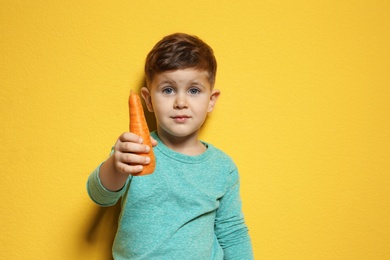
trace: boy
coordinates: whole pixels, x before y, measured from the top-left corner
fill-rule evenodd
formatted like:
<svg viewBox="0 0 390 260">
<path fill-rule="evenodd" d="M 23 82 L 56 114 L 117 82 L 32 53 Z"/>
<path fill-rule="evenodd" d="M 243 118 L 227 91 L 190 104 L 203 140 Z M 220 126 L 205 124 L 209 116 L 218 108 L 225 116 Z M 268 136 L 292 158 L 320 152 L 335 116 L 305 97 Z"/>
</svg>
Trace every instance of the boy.
<svg viewBox="0 0 390 260">
<path fill-rule="evenodd" d="M 225 154 L 210 144 L 198 139 L 200 129 L 206 119 L 208 113 L 212 111 L 220 94 L 214 87 L 217 64 L 212 49 L 196 36 L 178 33 L 164 37 L 148 54 L 145 65 L 146 81 L 147 86 L 140 90 L 149 111 L 154 112 L 157 124 L 157 130 L 151 133 L 153 148 L 142 144 L 143 140 L 137 135 L 127 132 L 119 137 L 109 158 L 90 175 L 87 186 L 91 199 L 101 206 L 113 206 L 122 196 L 122 208 L 117 232 L 113 247 L 113 258 L 119 259 L 253 259 L 252 247 L 241 208 L 238 171 L 233 161 Z M 149 164 L 150 158 L 139 154 L 147 151 L 154 148 L 156 159 L 156 168 L 153 174 L 135 177 L 131 175 L 141 172 L 143 165 Z"/>
</svg>

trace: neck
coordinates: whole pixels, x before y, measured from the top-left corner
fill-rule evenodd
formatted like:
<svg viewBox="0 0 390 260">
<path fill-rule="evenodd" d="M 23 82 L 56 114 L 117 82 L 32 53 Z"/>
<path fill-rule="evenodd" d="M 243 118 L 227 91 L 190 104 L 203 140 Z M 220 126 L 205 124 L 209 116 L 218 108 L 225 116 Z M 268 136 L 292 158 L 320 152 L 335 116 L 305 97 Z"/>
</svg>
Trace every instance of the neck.
<svg viewBox="0 0 390 260">
<path fill-rule="evenodd" d="M 159 137 L 164 144 L 166 146 L 176 152 L 192 156 L 199 155 L 206 151 L 206 147 L 199 141 L 198 137 L 198 133 L 195 133 L 190 136 L 182 136 L 184 137 L 177 136 L 173 136 L 168 134 L 162 130 L 161 129 L 157 129 L 157 133 Z"/>
</svg>

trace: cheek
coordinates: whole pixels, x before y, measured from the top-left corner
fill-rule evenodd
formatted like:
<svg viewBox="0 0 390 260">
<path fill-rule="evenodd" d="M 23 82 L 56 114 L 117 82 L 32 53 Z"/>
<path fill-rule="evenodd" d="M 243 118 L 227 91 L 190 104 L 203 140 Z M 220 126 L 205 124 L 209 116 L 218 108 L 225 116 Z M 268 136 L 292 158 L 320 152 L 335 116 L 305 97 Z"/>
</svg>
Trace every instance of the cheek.
<svg viewBox="0 0 390 260">
<path fill-rule="evenodd" d="M 209 111 L 210 113 L 209 109 L 210 111 L 210 105 L 208 101 L 204 101 L 206 102 L 203 102 L 201 106 L 198 106 L 197 111 L 197 113 L 202 114 L 204 114 L 206 117 Z"/>
<path fill-rule="evenodd" d="M 159 107 L 158 107 L 154 109 L 154 114 L 155 112 L 156 117 L 162 117 L 160 116 L 166 114 L 166 112 Z"/>
<path fill-rule="evenodd" d="M 153 109 L 154 107 L 154 113 L 157 120 L 160 120 L 162 117 L 167 115 L 169 111 L 167 108 L 167 104 L 166 104 L 163 106 L 161 105 L 163 101 L 161 101 L 155 100 L 156 103 L 152 103 L 154 104 Z M 155 105 L 158 104 L 160 105 Z"/>
<path fill-rule="evenodd" d="M 165 104 L 164 101 L 165 100 L 162 100 L 155 96 L 153 96 L 151 97 L 151 101 L 153 108 L 154 112 L 157 113 L 159 112 L 157 111 L 160 111 L 164 109 L 164 106 L 161 106 L 161 104 Z"/>
</svg>

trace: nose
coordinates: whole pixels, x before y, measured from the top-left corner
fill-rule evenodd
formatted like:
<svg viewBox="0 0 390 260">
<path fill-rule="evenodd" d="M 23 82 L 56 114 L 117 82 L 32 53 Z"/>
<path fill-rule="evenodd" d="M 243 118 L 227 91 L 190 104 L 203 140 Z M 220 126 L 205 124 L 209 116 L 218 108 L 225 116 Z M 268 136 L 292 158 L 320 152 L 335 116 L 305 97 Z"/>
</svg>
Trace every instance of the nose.
<svg viewBox="0 0 390 260">
<path fill-rule="evenodd" d="M 185 95 L 181 94 L 178 94 L 176 97 L 174 104 L 174 108 L 177 109 L 183 109 L 188 108 L 188 105 Z"/>
</svg>

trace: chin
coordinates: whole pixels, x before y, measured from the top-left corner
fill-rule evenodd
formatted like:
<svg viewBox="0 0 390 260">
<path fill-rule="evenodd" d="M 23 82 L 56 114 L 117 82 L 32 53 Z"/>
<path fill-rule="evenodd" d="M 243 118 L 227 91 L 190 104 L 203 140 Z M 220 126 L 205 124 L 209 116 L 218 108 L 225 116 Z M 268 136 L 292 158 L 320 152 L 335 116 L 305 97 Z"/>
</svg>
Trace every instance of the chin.
<svg viewBox="0 0 390 260">
<path fill-rule="evenodd" d="M 183 138 L 188 137 L 197 136 L 199 132 L 199 129 L 197 130 L 192 131 L 188 130 L 171 130 L 161 129 L 160 128 L 159 133 L 164 135 L 167 136 L 175 137 L 179 138 Z"/>
</svg>

